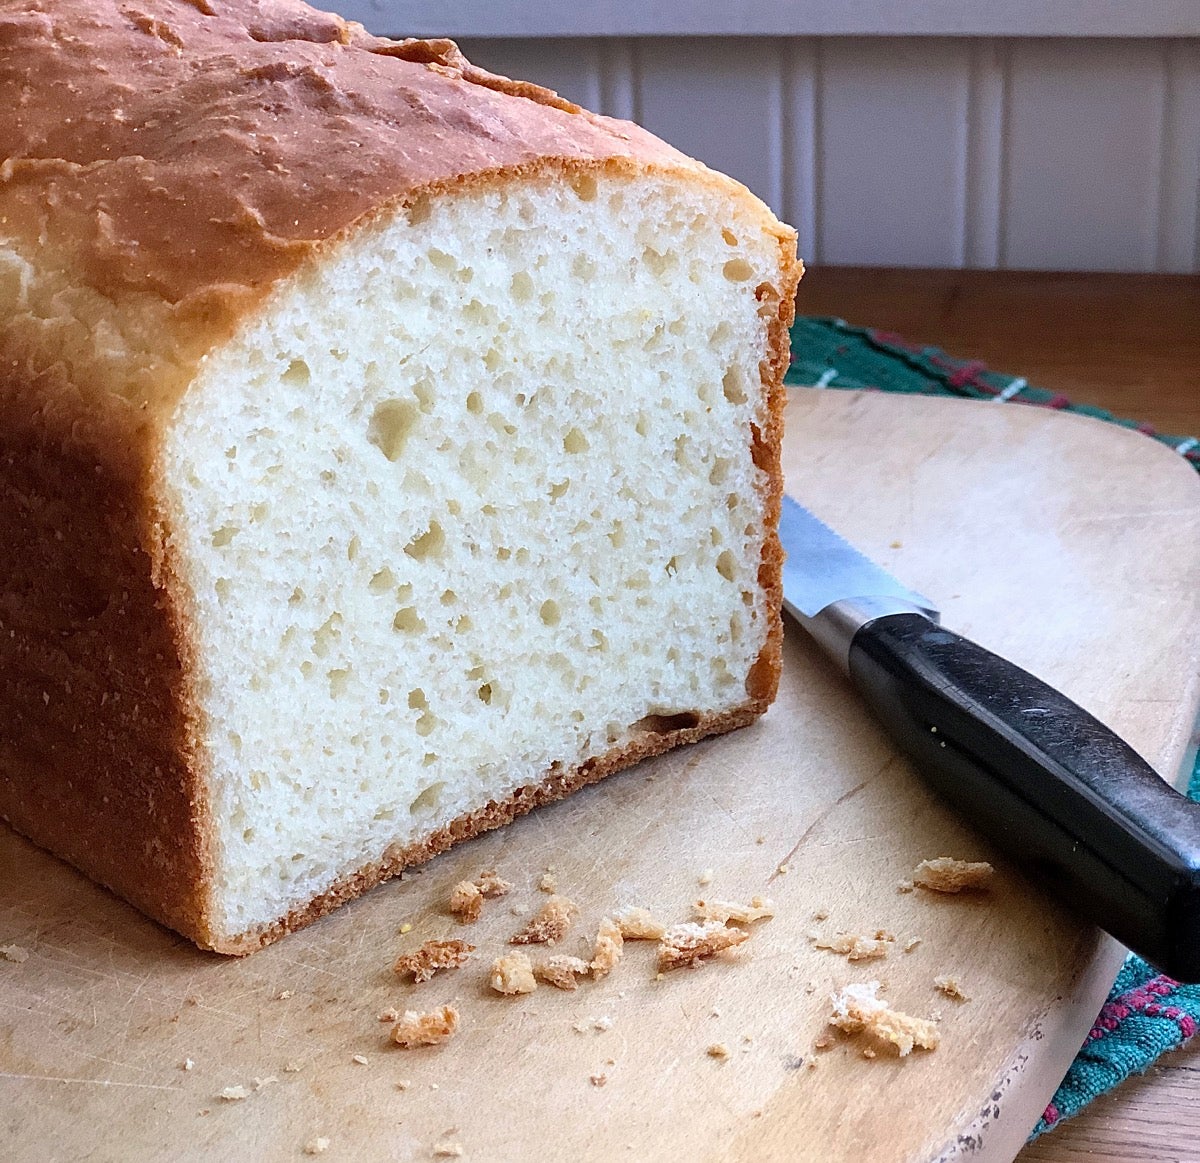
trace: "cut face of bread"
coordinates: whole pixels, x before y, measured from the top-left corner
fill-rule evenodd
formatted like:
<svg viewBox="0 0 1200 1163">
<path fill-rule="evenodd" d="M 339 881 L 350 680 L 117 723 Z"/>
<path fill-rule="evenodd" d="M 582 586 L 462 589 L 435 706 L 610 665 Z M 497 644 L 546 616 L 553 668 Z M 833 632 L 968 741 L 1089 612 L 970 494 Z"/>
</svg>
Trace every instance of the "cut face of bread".
<svg viewBox="0 0 1200 1163">
<path fill-rule="evenodd" d="M 668 176 L 595 174 L 513 180 L 385 211 L 281 283 L 237 334 L 206 357 L 168 426 L 155 467 L 170 564 L 190 639 L 190 675 L 211 867 L 206 916 L 212 946 L 246 949 L 301 918 L 313 899 L 421 856 L 503 818 L 520 790 L 604 770 L 605 757 L 631 757 L 753 718 L 773 696 L 777 615 L 769 588 L 775 480 L 760 437 L 768 428 L 768 323 L 780 313 L 781 245 L 755 212 L 741 220 L 723 192 Z"/>
</svg>

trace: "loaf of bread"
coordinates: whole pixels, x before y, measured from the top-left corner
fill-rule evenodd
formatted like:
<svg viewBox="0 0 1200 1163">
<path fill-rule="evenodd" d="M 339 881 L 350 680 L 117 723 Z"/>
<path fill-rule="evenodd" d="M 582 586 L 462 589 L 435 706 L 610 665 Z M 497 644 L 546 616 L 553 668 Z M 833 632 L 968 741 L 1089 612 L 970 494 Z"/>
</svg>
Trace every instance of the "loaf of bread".
<svg viewBox="0 0 1200 1163">
<path fill-rule="evenodd" d="M 0 9 L 0 817 L 199 946 L 240 955 L 303 925 L 404 867 L 666 748 L 750 723 L 773 699 L 779 668 L 781 383 L 799 267 L 793 234 L 747 191 L 631 125 L 589 114 L 546 90 L 478 70 L 448 41 L 389 41 L 293 0 L 11 0 Z"/>
</svg>

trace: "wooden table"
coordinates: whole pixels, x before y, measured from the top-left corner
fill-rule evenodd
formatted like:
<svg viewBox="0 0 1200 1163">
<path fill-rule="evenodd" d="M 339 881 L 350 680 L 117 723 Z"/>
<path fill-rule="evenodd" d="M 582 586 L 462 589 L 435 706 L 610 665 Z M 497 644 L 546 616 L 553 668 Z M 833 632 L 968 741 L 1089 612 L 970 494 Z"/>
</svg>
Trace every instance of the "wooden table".
<svg viewBox="0 0 1200 1163">
<path fill-rule="evenodd" d="M 829 268 L 809 271 L 800 287 L 799 310 L 896 331 L 914 341 L 934 344 L 957 356 L 979 358 L 996 370 L 1024 376 L 1034 385 L 1063 392 L 1077 402 L 1094 404 L 1178 435 L 1200 435 L 1200 278 L 1189 276 L 1066 274 Z M 1147 1073 L 1098 1100 L 1086 1112 L 1020 1153 L 1020 1163 L 1079 1163 L 1084 1160 L 1159 1163 L 1192 1161 L 1200 1156 L 1200 1039 L 1193 1046 L 1169 1055 Z"/>
</svg>

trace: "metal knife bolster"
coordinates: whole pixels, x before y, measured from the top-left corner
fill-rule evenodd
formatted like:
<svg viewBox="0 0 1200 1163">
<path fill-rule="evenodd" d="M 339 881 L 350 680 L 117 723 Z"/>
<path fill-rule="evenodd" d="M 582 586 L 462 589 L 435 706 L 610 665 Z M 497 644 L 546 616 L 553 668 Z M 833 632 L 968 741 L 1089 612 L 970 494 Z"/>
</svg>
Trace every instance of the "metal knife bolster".
<svg viewBox="0 0 1200 1163">
<path fill-rule="evenodd" d="M 940 619 L 939 612 L 927 605 L 908 601 L 898 596 L 885 595 L 844 598 L 829 604 L 812 617 L 807 617 L 784 597 L 783 606 L 803 627 L 806 631 L 834 660 L 845 674 L 849 675 L 851 645 L 859 630 L 879 618 L 899 614 L 916 614 L 927 618 L 936 625 Z"/>
</svg>

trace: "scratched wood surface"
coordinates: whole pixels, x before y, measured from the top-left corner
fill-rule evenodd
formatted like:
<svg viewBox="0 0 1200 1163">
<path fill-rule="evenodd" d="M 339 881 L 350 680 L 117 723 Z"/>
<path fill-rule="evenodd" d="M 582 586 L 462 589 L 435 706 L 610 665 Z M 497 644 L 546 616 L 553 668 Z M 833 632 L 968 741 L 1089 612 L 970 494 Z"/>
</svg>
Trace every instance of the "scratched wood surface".
<svg viewBox="0 0 1200 1163">
<path fill-rule="evenodd" d="M 6 830 L 0 830 L 0 944 L 27 950 L 24 962 L 0 960 L 0 1141 L 12 1159 L 293 1159 L 329 1140 L 324 1158 L 428 1159 L 439 1146 L 482 1160 L 548 1158 L 849 1159 L 1012 1158 L 1078 1045 L 1115 971 L 1121 951 L 1063 914 L 929 797 L 838 678 L 797 633 L 789 631 L 780 701 L 756 727 L 666 756 L 464 847 L 240 963 L 200 953 Z M 1196 715 L 1200 677 L 1200 487 L 1181 460 L 1141 437 L 1070 417 L 993 405 L 800 391 L 791 404 L 786 454 L 789 488 L 910 583 L 940 599 L 946 621 L 1045 676 L 1126 735 L 1165 775 L 1177 774 Z M 510 1000 L 488 995 L 485 965 L 543 898 L 534 884 L 548 864 L 583 915 L 562 951 L 579 952 L 600 916 L 616 904 L 639 903 L 681 920 L 694 896 L 772 895 L 778 912 L 731 961 L 655 980 L 650 947 L 635 947 L 607 981 Z M 901 1061 L 844 1039 L 816 1053 L 832 988 L 881 978 L 893 1005 L 924 1016 L 941 1010 L 942 1047 Z M 987 896 L 957 899 L 894 891 L 919 859 L 943 853 L 993 859 L 1000 873 Z M 462 1011 L 463 1029 L 448 1046 L 412 1052 L 389 1047 L 379 1011 L 451 1002 Z M 417 988 L 398 983 L 388 968 L 396 954 L 437 936 L 462 936 L 479 946 L 479 960 Z M 868 932 L 880 926 L 923 942 L 882 962 L 853 964 L 811 946 L 808 930 Z M 451 884 L 492 865 L 518 886 L 468 929 L 442 911 Z M 932 978 L 957 973 L 972 1000 L 958 1004 L 934 992 Z M 728 1061 L 704 1053 L 716 1041 L 729 1046 Z M 245 1088 L 245 1099 L 218 1098 L 229 1087 Z"/>
</svg>

